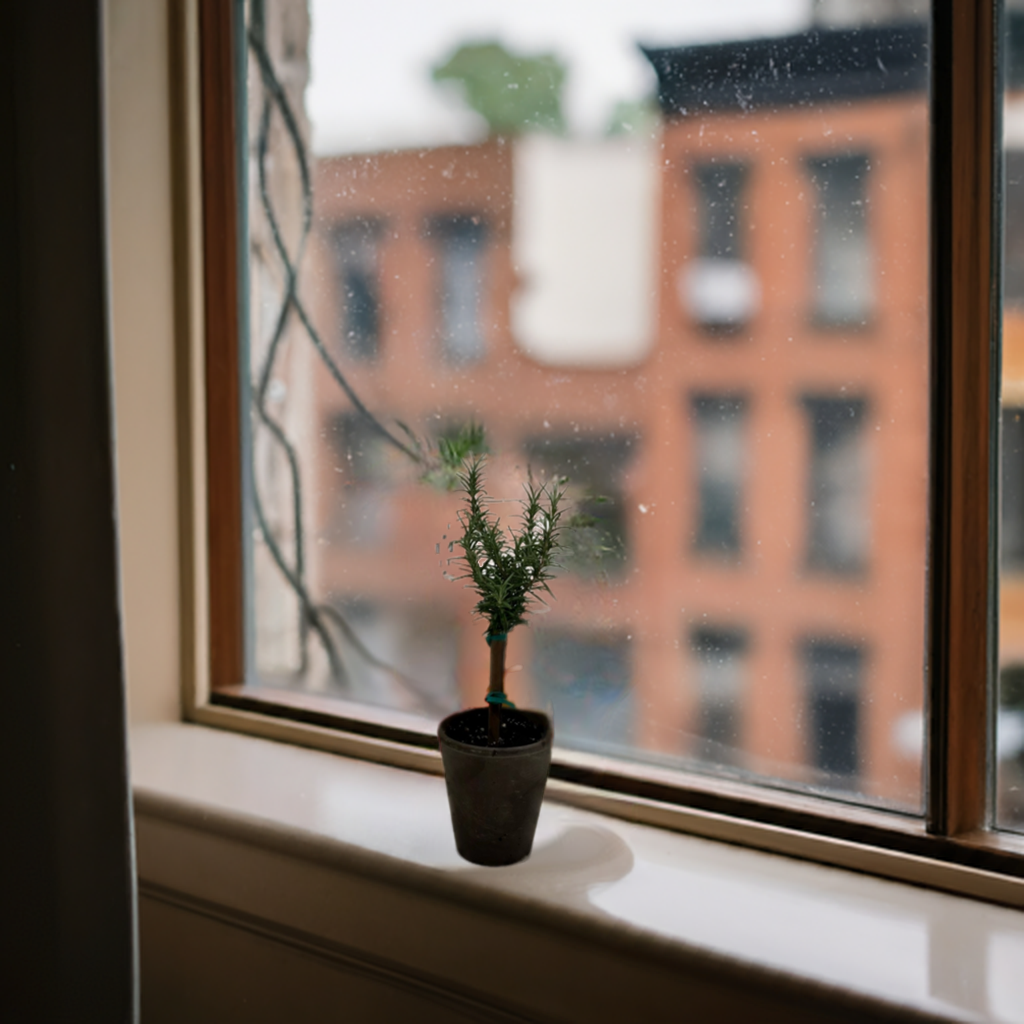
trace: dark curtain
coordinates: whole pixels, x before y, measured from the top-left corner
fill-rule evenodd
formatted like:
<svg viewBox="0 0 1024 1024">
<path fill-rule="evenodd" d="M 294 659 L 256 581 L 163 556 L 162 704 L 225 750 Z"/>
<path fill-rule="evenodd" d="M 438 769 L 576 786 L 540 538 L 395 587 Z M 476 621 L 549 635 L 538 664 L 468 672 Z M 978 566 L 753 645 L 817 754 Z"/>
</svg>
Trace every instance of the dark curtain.
<svg viewBox="0 0 1024 1024">
<path fill-rule="evenodd" d="M 0 523 L 0 748 L 3 758 L 0 847 L 3 851 L 2 972 L 0 1019 L 7 1021 L 131 1021 L 137 1019 L 134 879 L 117 570 L 102 107 L 102 5 L 94 0 L 7 4 L 0 41 L 0 435 L 3 508 Z"/>
</svg>

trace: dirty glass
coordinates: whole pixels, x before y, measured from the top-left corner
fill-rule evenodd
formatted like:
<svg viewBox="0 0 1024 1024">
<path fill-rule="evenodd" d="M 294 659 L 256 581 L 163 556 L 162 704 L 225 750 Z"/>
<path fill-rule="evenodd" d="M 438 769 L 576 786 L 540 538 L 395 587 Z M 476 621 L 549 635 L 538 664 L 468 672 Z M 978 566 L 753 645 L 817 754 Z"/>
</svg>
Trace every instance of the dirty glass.
<svg viewBox="0 0 1024 1024">
<path fill-rule="evenodd" d="M 509 638 L 507 690 L 513 702 L 550 711 L 559 748 L 745 779 L 918 813 L 921 801 L 928 423 L 928 34 L 925 4 L 788 0 L 725 0 L 721 4 L 379 0 L 268 0 L 247 5 L 247 147 L 249 684 L 269 693 L 296 690 L 354 715 L 432 732 L 443 714 L 484 701 L 489 650 L 456 561 L 459 497 L 436 455 L 471 424 L 484 428 L 487 488 L 509 518 L 525 479 L 565 479 L 578 520 L 549 596 Z M 1024 523 L 1006 515 L 1006 566 L 1024 566 Z M 1024 466 L 1024 426 L 1008 404 L 1004 452 Z M 1005 501 L 1024 488 L 1007 476 Z"/>
</svg>

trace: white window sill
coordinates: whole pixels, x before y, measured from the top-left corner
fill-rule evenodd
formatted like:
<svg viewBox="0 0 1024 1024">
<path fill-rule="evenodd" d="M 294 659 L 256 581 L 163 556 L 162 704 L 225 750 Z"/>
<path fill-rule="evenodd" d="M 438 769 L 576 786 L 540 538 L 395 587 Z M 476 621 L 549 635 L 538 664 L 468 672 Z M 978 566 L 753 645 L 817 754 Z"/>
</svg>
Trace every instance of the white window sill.
<svg viewBox="0 0 1024 1024">
<path fill-rule="evenodd" d="M 453 848 L 443 779 L 196 726 L 164 724 L 132 729 L 132 754 L 141 895 L 281 940 L 418 986 L 456 993 L 506 1019 L 611 1020 L 730 1020 L 742 1010 L 752 1020 L 945 1020 L 1024 1022 L 1024 913 L 919 888 L 634 824 L 549 802 L 544 805 L 532 858 L 508 869 L 475 868 L 460 859 Z"/>
</svg>

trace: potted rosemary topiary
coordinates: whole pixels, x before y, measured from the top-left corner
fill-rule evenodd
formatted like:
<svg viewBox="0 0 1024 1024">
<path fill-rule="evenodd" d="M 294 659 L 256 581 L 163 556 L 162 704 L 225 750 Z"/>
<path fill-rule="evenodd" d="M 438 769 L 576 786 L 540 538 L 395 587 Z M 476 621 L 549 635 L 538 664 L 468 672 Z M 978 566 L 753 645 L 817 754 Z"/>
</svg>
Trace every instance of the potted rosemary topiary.
<svg viewBox="0 0 1024 1024">
<path fill-rule="evenodd" d="M 528 478 L 517 524 L 504 525 L 491 509 L 494 503 L 483 488 L 484 456 L 478 455 L 464 463 L 458 479 L 465 498 L 458 517 L 463 533 L 454 543 L 462 549 L 456 560 L 466 570 L 460 577 L 480 597 L 474 611 L 487 622 L 485 637 L 490 649 L 490 677 L 485 706 L 453 714 L 441 722 L 438 733 L 457 848 L 465 859 L 481 865 L 504 865 L 520 861 L 530 854 L 549 767 L 553 734 L 551 719 L 541 712 L 518 709 L 507 699 L 504 686 L 506 645 L 509 631 L 525 622 L 530 604 L 548 592 L 563 529 L 564 481 L 557 480 L 545 486 Z"/>
</svg>

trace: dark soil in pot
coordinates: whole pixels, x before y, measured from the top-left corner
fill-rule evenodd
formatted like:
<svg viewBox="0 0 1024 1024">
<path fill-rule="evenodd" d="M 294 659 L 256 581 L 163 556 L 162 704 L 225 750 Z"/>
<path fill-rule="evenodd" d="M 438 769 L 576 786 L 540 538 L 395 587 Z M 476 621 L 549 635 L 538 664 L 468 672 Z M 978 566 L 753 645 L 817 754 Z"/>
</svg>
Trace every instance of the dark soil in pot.
<svg viewBox="0 0 1024 1024">
<path fill-rule="evenodd" d="M 507 708 L 502 711 L 500 735 L 497 747 L 519 747 L 541 742 L 549 728 L 548 720 L 544 716 L 536 716 L 531 713 L 529 718 L 516 710 Z M 482 707 L 447 718 L 447 737 L 458 742 L 480 747 L 491 746 L 488 733 L 488 709 Z M 543 717 L 543 722 L 537 719 Z"/>
<path fill-rule="evenodd" d="M 464 858 L 476 864 L 493 866 L 511 864 L 526 858 L 531 850 L 549 767 L 553 733 L 549 717 L 538 712 L 506 708 L 502 709 L 501 740 L 492 746 L 487 736 L 487 707 L 452 714 L 441 723 L 438 733 L 457 848 Z"/>
</svg>

